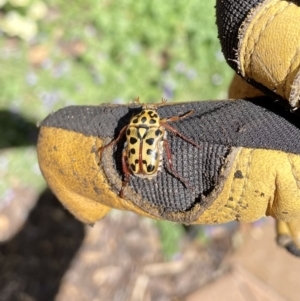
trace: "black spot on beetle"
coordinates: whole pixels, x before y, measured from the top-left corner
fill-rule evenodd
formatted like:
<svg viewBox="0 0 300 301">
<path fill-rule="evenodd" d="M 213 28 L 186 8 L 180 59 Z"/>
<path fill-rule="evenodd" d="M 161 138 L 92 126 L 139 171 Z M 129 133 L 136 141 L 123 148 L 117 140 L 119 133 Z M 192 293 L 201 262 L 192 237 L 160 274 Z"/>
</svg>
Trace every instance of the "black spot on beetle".
<svg viewBox="0 0 300 301">
<path fill-rule="evenodd" d="M 134 118 L 136 119 L 132 120 L 132 123 L 136 123 L 134 124 L 138 123 L 138 118 Z"/>
<path fill-rule="evenodd" d="M 130 151 L 131 154 L 135 154 L 136 152 L 134 148 L 131 148 Z"/>
<path fill-rule="evenodd" d="M 130 129 L 127 129 L 126 134 L 129 136 L 131 132 Z"/>
<path fill-rule="evenodd" d="M 147 161 L 146 160 L 142 160 L 143 165 L 144 164 L 147 164 Z"/>
<path fill-rule="evenodd" d="M 158 129 L 155 131 L 155 134 L 157 137 L 161 135 L 162 135 L 162 131 Z"/>
<path fill-rule="evenodd" d="M 135 164 L 138 164 L 139 162 L 139 160 L 137 158 L 135 161 Z"/>
<path fill-rule="evenodd" d="M 130 139 L 130 144 L 134 144 L 137 143 L 138 140 L 136 138 L 132 137 Z"/>
<path fill-rule="evenodd" d="M 154 141 L 154 138 L 148 138 L 148 140 L 147 138 L 145 142 L 149 145 L 153 145 Z"/>
<path fill-rule="evenodd" d="M 237 170 L 234 174 L 234 178 L 241 179 L 245 178 L 244 177 L 241 171 L 242 170 Z"/>
<path fill-rule="evenodd" d="M 149 111 L 148 114 L 150 117 L 151 118 L 156 118 L 159 116 L 153 111 Z"/>
<path fill-rule="evenodd" d="M 141 122 L 144 123 L 148 120 L 147 119 L 146 117 L 142 117 Z"/>
<path fill-rule="evenodd" d="M 229 199 L 229 201 L 233 201 L 233 197 L 229 197 L 228 201 Z"/>
<path fill-rule="evenodd" d="M 155 166 L 154 166 L 151 164 L 147 166 L 147 172 L 152 172 L 155 168 Z"/>
<path fill-rule="evenodd" d="M 130 166 L 133 172 L 134 171 L 135 173 L 136 169 L 136 166 L 132 163 Z"/>
<path fill-rule="evenodd" d="M 158 158 L 158 153 L 150 149 L 147 149 L 146 153 L 148 154 L 146 155 L 150 155 L 153 156 L 155 160 Z"/>
<path fill-rule="evenodd" d="M 263 197 L 266 195 L 263 193 L 261 193 L 260 196 Z"/>
<path fill-rule="evenodd" d="M 148 154 L 146 155 L 151 155 L 153 151 L 154 150 L 148 149 L 147 149 L 146 153 Z"/>
<path fill-rule="evenodd" d="M 154 119 L 150 119 L 149 123 L 151 124 L 155 124 L 156 122 L 156 120 Z"/>
</svg>

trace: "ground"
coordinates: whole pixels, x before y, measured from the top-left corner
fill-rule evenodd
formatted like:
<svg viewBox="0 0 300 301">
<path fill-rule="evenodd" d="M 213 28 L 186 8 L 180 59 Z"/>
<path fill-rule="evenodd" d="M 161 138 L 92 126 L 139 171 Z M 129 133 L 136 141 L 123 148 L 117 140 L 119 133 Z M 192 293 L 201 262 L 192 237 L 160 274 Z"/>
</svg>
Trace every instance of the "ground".
<svg viewBox="0 0 300 301">
<path fill-rule="evenodd" d="M 198 239 L 193 239 L 186 235 L 181 239 L 180 249 L 171 261 L 166 261 L 162 252 L 158 229 L 153 221 L 129 212 L 114 211 L 92 227 L 84 225 L 77 221 L 64 209 L 51 192 L 47 190 L 42 194 L 30 213 L 25 223 L 14 236 L 10 237 L 8 229 L 16 231 L 13 226 L 19 216 L 14 213 L 22 210 L 16 208 L 23 204 L 23 213 L 30 208 L 26 202 L 15 204 L 15 210 L 8 210 L 0 216 L 0 222 L 6 218 L 2 225 L 12 225 L 1 230 L 6 231 L 8 240 L 4 241 L 0 248 L 0 301 L 17 300 L 55 300 L 59 301 L 72 300 L 180 300 L 192 291 L 225 272 L 227 268 L 222 266 L 223 259 L 231 250 L 231 232 L 221 236 L 205 246 Z"/>
<path fill-rule="evenodd" d="M 209 243 L 201 241 L 188 233 L 181 238 L 179 251 L 171 260 L 166 260 L 161 249 L 161 240 L 155 222 L 129 212 L 113 211 L 106 217 L 92 227 L 84 225 L 74 219 L 61 205 L 50 191 L 46 190 L 31 207 L 28 202 L 14 204 L 12 210 L 6 209 L 0 216 L 0 233 L 6 233 L 6 239 L 0 246 L 0 301 L 31 301 L 38 300 L 49 301 L 122 300 L 169 301 L 219 300 L 220 296 L 225 300 L 286 300 L 297 301 L 300 261 L 275 245 L 273 222 L 268 220 L 255 226 L 242 226 L 239 230 L 234 226 L 216 235 Z M 22 212 L 30 211 L 23 226 L 14 227 Z M 34 200 L 35 196 L 23 190 L 22 197 Z"/>
</svg>

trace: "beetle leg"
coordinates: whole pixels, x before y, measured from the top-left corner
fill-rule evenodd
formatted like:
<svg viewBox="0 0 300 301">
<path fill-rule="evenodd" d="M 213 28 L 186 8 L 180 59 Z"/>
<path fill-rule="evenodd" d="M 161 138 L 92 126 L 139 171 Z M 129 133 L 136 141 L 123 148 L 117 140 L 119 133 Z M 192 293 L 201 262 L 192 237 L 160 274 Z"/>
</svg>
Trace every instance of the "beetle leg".
<svg viewBox="0 0 300 301">
<path fill-rule="evenodd" d="M 122 186 L 119 195 L 122 199 L 124 195 L 124 189 L 129 182 L 129 181 L 131 174 L 128 168 L 127 161 L 126 148 L 125 148 L 122 153 L 122 170 L 125 177 L 123 182 L 122 180 Z"/>
<path fill-rule="evenodd" d="M 165 123 L 160 125 L 164 126 L 163 127 L 169 131 L 173 132 L 173 133 L 181 138 L 187 142 L 193 145 L 199 149 L 202 149 L 202 147 L 182 134 L 174 128 L 169 125 Z"/>
<path fill-rule="evenodd" d="M 167 99 L 163 98 L 161 100 L 161 105 L 165 104 L 167 101 Z"/>
<path fill-rule="evenodd" d="M 134 99 L 134 103 L 141 104 L 140 101 L 139 95 L 138 97 L 135 97 Z"/>
<path fill-rule="evenodd" d="M 169 172 L 175 176 L 177 178 L 188 188 L 192 190 L 194 190 L 194 188 L 182 177 L 177 173 L 173 166 L 172 157 L 172 155 L 168 141 L 165 139 L 164 141 L 163 139 L 164 148 L 166 152 L 167 159 L 167 163 L 166 166 Z"/>
<path fill-rule="evenodd" d="M 187 117 L 193 114 L 194 114 L 195 110 L 191 110 L 179 116 L 174 116 L 169 118 L 165 118 L 161 119 L 160 124 L 168 130 L 172 132 L 187 142 L 191 144 L 200 149 L 203 148 L 197 144 L 179 132 L 174 128 L 168 124 L 166 123 L 169 122 L 173 122 L 178 121 Z"/>
<path fill-rule="evenodd" d="M 178 121 L 185 118 L 190 116 L 190 115 L 194 114 L 195 110 L 191 110 L 179 116 L 177 116 L 169 117 L 161 119 L 161 122 L 165 123 L 166 122 L 173 122 Z"/>
<path fill-rule="evenodd" d="M 116 144 L 124 135 L 128 127 L 127 125 L 123 127 L 119 134 L 117 138 L 113 139 L 111 142 L 104 146 L 100 147 L 98 151 L 99 151 L 99 155 L 100 154 L 104 151 L 103 150 L 111 146 Z"/>
</svg>

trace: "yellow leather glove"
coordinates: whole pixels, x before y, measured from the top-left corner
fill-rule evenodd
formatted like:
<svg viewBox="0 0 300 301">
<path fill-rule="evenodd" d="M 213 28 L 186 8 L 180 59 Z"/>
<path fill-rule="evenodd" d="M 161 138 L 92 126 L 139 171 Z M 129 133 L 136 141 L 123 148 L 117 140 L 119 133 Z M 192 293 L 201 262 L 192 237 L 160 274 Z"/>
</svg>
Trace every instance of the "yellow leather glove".
<svg viewBox="0 0 300 301">
<path fill-rule="evenodd" d="M 240 76 L 235 76 L 229 90 L 229 98 L 241 98 L 257 96 L 264 93 L 279 101 L 291 111 L 295 111 L 299 108 L 300 76 L 299 68 L 300 62 L 300 54 L 299 50 L 300 40 L 300 3 L 296 1 L 273 0 L 269 1 L 257 0 L 244 1 L 240 0 L 217 0 L 217 21 L 219 32 L 219 36 L 223 52 L 228 63 Z M 300 256 L 300 222 L 299 218 L 286 219 L 276 216 L 277 241 L 280 245 L 285 247 L 295 255 Z M 298 182 L 296 174 L 293 181 Z M 298 116 L 300 112 L 294 112 Z M 281 166 L 282 170 L 287 167 Z M 292 135 L 291 140 L 295 141 Z"/>
<path fill-rule="evenodd" d="M 118 142 L 115 148 L 107 148 L 99 155 L 99 148 L 117 136 L 120 131 L 141 108 L 136 106 L 77 106 L 65 108 L 49 116 L 41 123 L 38 145 L 39 163 L 44 176 L 50 187 L 65 206 L 80 220 L 86 223 L 93 223 L 100 219 L 112 208 L 134 211 L 139 214 L 158 219 L 165 219 L 181 223 L 192 224 L 196 223 L 211 224 L 223 223 L 234 220 L 245 222 L 254 221 L 267 214 L 285 222 L 300 220 L 300 192 L 299 188 L 300 170 L 300 138 L 299 121 L 276 105 L 267 96 L 250 101 L 243 100 L 195 102 L 162 106 L 158 110 L 161 117 L 175 116 L 194 109 L 192 116 L 171 124 L 177 131 L 199 145 L 200 149 L 183 140 L 172 133 L 168 133 L 174 168 L 193 188 L 188 188 L 165 168 L 166 158 L 162 169 L 154 179 L 148 180 L 131 176 L 129 184 L 124 190 L 124 198 L 119 197 L 123 174 L 120 162 L 125 141 Z"/>
<path fill-rule="evenodd" d="M 125 144 L 122 139 L 113 147 L 107 148 L 100 154 L 99 149 L 117 136 L 135 114 L 141 111 L 141 106 L 77 106 L 65 108 L 47 117 L 41 124 L 38 145 L 38 155 L 41 170 L 50 187 L 64 205 L 80 220 L 86 223 L 93 223 L 105 216 L 111 208 L 130 210 L 142 215 L 158 219 L 164 219 L 187 224 L 215 224 L 236 220 L 244 222 L 254 221 L 263 216 L 273 216 L 278 222 L 278 241 L 296 255 L 300 255 L 300 142 L 300 122 L 296 115 L 290 113 L 273 101 L 272 97 L 262 96 L 252 100 L 220 101 L 211 101 L 175 104 L 167 104 L 158 108 L 158 113 L 162 118 L 176 116 L 194 110 L 189 117 L 169 124 L 184 136 L 201 147 L 196 147 L 168 131 L 168 138 L 174 169 L 191 187 L 186 187 L 183 182 L 166 168 L 168 158 L 164 155 L 163 166 L 155 178 L 151 180 L 131 176 L 128 184 L 124 189 L 123 199 L 119 195 L 124 177 L 121 165 L 122 153 Z M 226 1 L 217 2 L 217 12 L 220 36 L 224 53 L 230 64 L 240 73 L 241 64 L 237 57 L 237 46 L 245 46 L 241 36 L 243 20 L 248 23 L 248 15 L 261 1 Z M 274 96 L 274 88 L 256 79 L 251 80 L 255 85 Z M 234 11 L 231 5 L 243 12 L 241 18 L 231 18 Z M 249 75 L 246 71 L 244 77 L 249 81 Z M 287 35 L 286 30 L 280 34 Z M 232 88 L 233 94 L 237 89 Z M 282 99 L 287 98 L 282 94 Z"/>
<path fill-rule="evenodd" d="M 299 108 L 300 92 L 300 52 L 299 48 L 300 42 L 300 11 L 299 0 L 297 6 L 297 1 L 275 0 L 217 0 L 216 10 L 217 14 L 217 22 L 219 33 L 219 37 L 224 55 L 229 65 L 242 77 L 249 83 L 261 90 L 266 94 L 277 97 L 280 96 L 293 109 Z"/>
</svg>

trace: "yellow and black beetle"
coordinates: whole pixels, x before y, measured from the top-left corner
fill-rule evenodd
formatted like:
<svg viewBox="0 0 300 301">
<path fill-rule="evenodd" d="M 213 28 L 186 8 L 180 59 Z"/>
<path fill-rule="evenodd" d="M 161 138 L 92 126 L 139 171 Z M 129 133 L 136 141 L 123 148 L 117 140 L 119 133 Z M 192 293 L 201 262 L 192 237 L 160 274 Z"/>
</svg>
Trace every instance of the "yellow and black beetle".
<svg viewBox="0 0 300 301">
<path fill-rule="evenodd" d="M 202 148 L 200 146 L 179 132 L 168 124 L 167 123 L 181 120 L 193 114 L 195 110 L 191 110 L 179 116 L 174 116 L 161 119 L 157 111 L 158 105 L 153 104 L 149 105 L 144 105 L 141 112 L 131 118 L 129 124 L 123 127 L 117 138 L 113 140 L 108 144 L 99 149 L 100 153 L 106 148 L 115 144 L 126 134 L 126 141 L 122 155 L 122 169 L 125 176 L 119 196 L 123 197 L 123 191 L 129 181 L 131 175 L 150 180 L 155 177 L 160 170 L 162 165 L 164 152 L 165 150 L 167 159 L 166 166 L 167 170 L 181 181 L 187 187 L 192 188 L 189 183 L 184 180 L 176 171 L 173 166 L 171 150 L 167 138 L 167 130 L 172 132 L 187 142 L 198 148 Z M 134 100 L 139 104 L 139 97 Z M 162 98 L 162 105 L 167 101 Z"/>
</svg>

